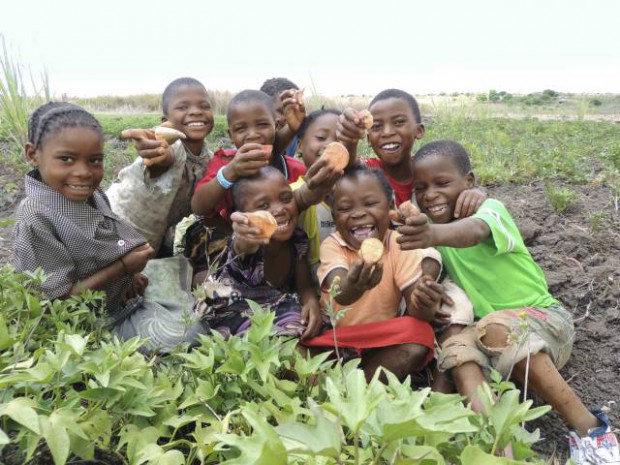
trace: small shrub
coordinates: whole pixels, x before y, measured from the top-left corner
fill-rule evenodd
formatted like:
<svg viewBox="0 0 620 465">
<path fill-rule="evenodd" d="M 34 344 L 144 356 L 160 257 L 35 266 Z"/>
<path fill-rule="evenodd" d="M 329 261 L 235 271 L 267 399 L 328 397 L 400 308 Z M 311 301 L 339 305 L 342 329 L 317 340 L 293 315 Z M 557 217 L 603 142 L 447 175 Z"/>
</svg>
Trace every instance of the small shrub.
<svg viewBox="0 0 620 465">
<path fill-rule="evenodd" d="M 546 197 L 553 209 L 557 213 L 563 213 L 574 204 L 577 198 L 577 194 L 569 188 L 561 187 L 558 188 L 550 184 L 546 186 L 545 191 Z"/>
</svg>

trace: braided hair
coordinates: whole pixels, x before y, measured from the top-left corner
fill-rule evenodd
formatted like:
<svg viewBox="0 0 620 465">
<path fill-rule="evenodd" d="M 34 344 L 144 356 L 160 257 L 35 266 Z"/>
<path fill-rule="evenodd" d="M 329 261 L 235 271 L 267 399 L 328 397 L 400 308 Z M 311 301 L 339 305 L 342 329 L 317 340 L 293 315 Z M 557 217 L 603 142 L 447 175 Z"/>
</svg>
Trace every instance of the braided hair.
<svg viewBox="0 0 620 465">
<path fill-rule="evenodd" d="M 93 115 L 78 105 L 64 102 L 49 102 L 38 107 L 31 116 L 28 123 L 28 142 L 32 144 L 35 149 L 40 148 L 46 138 L 57 133 L 62 129 L 73 127 L 81 127 L 88 128 L 93 130 L 102 136 L 103 132 L 100 124 Z"/>
</svg>

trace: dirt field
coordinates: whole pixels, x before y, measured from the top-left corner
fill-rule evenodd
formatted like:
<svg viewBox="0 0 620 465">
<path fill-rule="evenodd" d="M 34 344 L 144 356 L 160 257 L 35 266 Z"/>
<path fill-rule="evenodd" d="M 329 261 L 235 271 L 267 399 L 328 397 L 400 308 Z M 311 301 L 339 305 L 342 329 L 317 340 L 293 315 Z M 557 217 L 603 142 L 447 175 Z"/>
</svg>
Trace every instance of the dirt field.
<svg viewBox="0 0 620 465">
<path fill-rule="evenodd" d="M 544 269 L 552 293 L 562 301 L 574 316 L 577 335 L 571 360 L 561 373 L 589 406 L 598 406 L 608 410 L 613 426 L 620 427 L 620 265 L 620 216 L 611 191 L 604 186 L 569 186 L 580 195 L 578 202 L 561 215 L 556 214 L 545 199 L 544 186 L 538 182 L 530 185 L 486 185 L 490 196 L 503 201 L 515 217 L 533 257 Z M 566 454 L 565 426 L 557 415 L 551 413 L 533 425 L 540 427 L 544 439 L 537 448 L 545 455 Z M 13 216 L 17 203 L 23 195 L 21 175 L 4 168 L 0 176 L 0 187 L 14 183 L 18 186 L 10 193 L 0 188 L 0 221 Z M 10 260 L 11 228 L 0 228 L 0 265 Z M 504 286 L 510 283 L 497 283 Z"/>
</svg>

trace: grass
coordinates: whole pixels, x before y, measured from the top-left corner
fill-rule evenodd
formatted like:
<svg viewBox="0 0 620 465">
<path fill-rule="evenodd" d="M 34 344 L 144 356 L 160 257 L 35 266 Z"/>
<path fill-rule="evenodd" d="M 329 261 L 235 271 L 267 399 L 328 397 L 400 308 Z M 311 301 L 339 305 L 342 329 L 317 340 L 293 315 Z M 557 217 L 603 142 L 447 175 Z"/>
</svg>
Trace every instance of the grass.
<svg viewBox="0 0 620 465">
<path fill-rule="evenodd" d="M 562 213 L 569 209 L 573 205 L 574 205 L 577 199 L 577 194 L 571 189 L 564 187 L 556 187 L 549 183 L 545 188 L 545 194 L 548 201 L 556 213 Z"/>
</svg>

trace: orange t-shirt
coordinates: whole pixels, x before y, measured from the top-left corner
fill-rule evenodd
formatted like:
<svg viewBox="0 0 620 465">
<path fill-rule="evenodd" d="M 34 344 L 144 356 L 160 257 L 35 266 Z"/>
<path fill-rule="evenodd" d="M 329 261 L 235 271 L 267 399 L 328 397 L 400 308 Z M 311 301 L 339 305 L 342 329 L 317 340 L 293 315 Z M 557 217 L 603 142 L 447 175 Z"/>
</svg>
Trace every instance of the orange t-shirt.
<svg viewBox="0 0 620 465">
<path fill-rule="evenodd" d="M 350 308 L 338 322 L 337 326 L 349 326 L 359 324 L 382 321 L 398 316 L 398 309 L 405 290 L 422 276 L 422 260 L 427 257 L 433 258 L 441 264 L 441 257 L 438 251 L 432 248 L 402 251 L 396 241 L 399 233 L 390 229 L 383 240 L 385 251 L 381 261 L 383 265 L 383 275 L 381 281 L 377 286 L 363 294 L 359 300 L 348 306 L 342 306 L 334 302 L 335 309 L 339 311 L 344 308 Z M 338 232 L 334 232 L 322 242 L 320 249 L 320 265 L 317 272 L 319 282 L 322 286 L 324 281 L 331 271 L 340 268 L 348 270 L 352 262 L 359 257 L 359 252 L 348 245 L 342 238 Z M 324 305 L 328 297 L 327 292 L 322 292 L 322 302 Z"/>
</svg>

